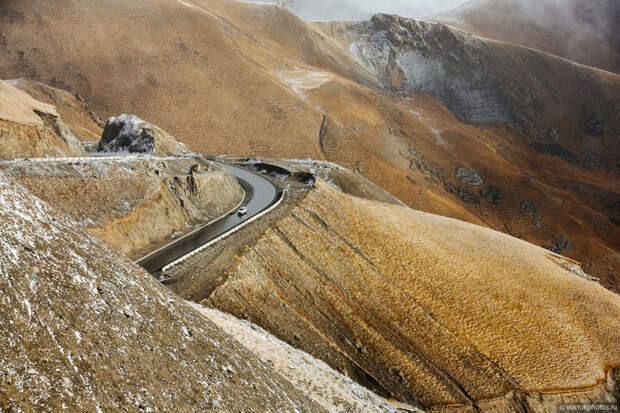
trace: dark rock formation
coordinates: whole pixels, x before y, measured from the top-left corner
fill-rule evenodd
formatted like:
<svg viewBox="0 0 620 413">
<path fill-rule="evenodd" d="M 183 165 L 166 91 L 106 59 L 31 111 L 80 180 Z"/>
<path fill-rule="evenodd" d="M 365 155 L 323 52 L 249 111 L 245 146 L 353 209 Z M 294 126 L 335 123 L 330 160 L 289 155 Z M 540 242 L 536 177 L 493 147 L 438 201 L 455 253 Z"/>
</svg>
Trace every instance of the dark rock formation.
<svg viewBox="0 0 620 413">
<path fill-rule="evenodd" d="M 161 156 L 165 156 L 186 153 L 188 152 L 185 146 L 160 129 L 146 122 L 134 115 L 128 115 L 124 114 L 117 117 L 110 118 L 107 122 L 100 142 L 97 148 L 98 152 L 123 152 L 149 154 Z"/>
<path fill-rule="evenodd" d="M 124 152 L 153 154 L 155 149 L 155 136 L 144 121 L 133 115 L 122 115 L 115 118 L 110 118 L 107 122 L 100 142 L 98 148 L 98 152 Z"/>
<path fill-rule="evenodd" d="M 503 199 L 503 194 L 499 187 L 493 186 L 488 187 L 480 190 L 480 194 L 486 201 L 495 205 L 500 205 Z"/>
<path fill-rule="evenodd" d="M 455 171 L 455 176 L 462 182 L 469 185 L 476 186 L 483 184 L 484 180 L 478 171 L 470 169 L 464 168 L 457 168 Z"/>
</svg>

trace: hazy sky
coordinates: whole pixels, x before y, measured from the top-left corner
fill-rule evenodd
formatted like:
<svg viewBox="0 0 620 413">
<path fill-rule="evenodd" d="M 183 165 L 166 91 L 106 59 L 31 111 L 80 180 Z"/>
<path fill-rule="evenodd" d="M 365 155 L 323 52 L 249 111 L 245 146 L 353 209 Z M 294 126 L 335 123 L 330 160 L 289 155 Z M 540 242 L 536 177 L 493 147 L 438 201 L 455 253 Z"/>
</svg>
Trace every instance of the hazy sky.
<svg viewBox="0 0 620 413">
<path fill-rule="evenodd" d="M 332 20 L 365 19 L 375 13 L 382 12 L 401 15 L 407 17 L 423 17 L 440 13 L 466 3 L 468 0 L 278 0 L 262 0 L 264 1 L 284 3 L 290 9 L 303 18 L 311 20 Z"/>
</svg>

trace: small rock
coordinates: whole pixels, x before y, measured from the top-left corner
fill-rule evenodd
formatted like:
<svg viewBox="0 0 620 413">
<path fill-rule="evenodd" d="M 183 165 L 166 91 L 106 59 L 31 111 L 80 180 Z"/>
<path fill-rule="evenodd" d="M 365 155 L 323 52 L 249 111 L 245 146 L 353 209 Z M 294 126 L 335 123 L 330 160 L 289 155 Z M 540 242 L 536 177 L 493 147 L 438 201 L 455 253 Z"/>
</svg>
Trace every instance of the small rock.
<svg viewBox="0 0 620 413">
<path fill-rule="evenodd" d="M 494 186 L 490 186 L 479 191 L 481 196 L 488 202 L 497 205 L 501 204 L 503 198 L 503 194 L 499 187 Z"/>
<path fill-rule="evenodd" d="M 484 183 L 484 180 L 478 171 L 476 170 L 464 168 L 457 168 L 455 171 L 455 176 L 462 182 L 466 184 L 474 186 L 478 186 Z"/>
</svg>

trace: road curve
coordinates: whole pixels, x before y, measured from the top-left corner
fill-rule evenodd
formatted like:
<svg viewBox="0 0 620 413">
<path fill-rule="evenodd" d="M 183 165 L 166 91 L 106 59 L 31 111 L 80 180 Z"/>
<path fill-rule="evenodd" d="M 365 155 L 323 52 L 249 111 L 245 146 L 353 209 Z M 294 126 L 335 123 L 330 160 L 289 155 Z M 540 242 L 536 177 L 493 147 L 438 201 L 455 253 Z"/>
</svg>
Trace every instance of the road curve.
<svg viewBox="0 0 620 413">
<path fill-rule="evenodd" d="M 240 181 L 246 192 L 246 196 L 243 206 L 247 207 L 247 215 L 239 216 L 236 211 L 185 236 L 176 240 L 152 253 L 151 253 L 135 262 L 153 274 L 160 272 L 164 267 L 240 225 L 275 204 L 281 195 L 278 189 L 267 179 L 253 172 L 227 164 L 221 164 Z"/>
</svg>

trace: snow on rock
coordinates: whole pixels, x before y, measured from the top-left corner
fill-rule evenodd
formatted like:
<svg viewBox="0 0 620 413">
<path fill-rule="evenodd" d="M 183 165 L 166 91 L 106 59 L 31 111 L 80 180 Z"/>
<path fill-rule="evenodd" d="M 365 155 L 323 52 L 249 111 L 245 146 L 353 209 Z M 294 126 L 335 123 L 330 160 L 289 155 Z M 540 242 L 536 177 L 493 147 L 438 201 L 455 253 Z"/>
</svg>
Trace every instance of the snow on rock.
<svg viewBox="0 0 620 413">
<path fill-rule="evenodd" d="M 320 407 L 297 391 L 289 382 L 271 371 L 246 350 L 114 249 L 79 229 L 75 222 L 60 214 L 0 173 L 0 411 L 117 411 L 121 410 L 138 411 L 322 411 Z"/>
<path fill-rule="evenodd" d="M 174 138 L 155 126 L 152 125 L 134 115 L 123 114 L 117 117 L 110 118 L 107 122 L 97 149 L 98 152 L 122 152 L 151 154 L 159 156 L 166 156 L 183 154 L 189 152 L 185 146 Z"/>
</svg>

